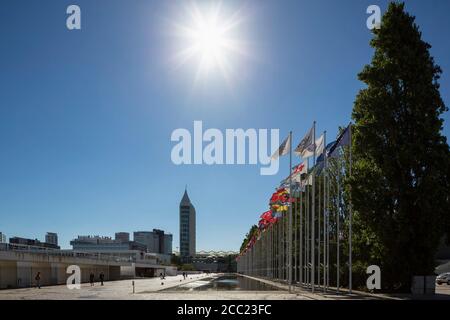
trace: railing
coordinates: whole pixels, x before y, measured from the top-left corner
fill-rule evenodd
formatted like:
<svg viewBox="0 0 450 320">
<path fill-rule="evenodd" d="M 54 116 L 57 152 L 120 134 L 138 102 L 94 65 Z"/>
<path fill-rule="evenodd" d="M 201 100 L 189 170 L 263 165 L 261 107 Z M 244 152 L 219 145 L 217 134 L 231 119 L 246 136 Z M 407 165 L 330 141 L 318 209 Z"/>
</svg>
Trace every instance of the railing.
<svg viewBox="0 0 450 320">
<path fill-rule="evenodd" d="M 81 258 L 86 259 L 106 261 L 123 262 L 135 262 L 136 258 L 131 256 L 128 258 L 118 256 L 114 256 L 106 254 L 96 253 L 79 252 L 70 250 L 66 250 L 54 249 L 44 247 L 15 244 L 0 243 L 0 251 L 5 251 L 25 253 L 43 254 L 54 257 L 75 258 Z"/>
<path fill-rule="evenodd" d="M 21 253 L 46 254 L 44 255 L 55 257 L 74 258 L 78 258 L 95 260 L 99 261 L 116 262 L 136 263 L 161 264 L 158 258 L 153 259 L 153 257 L 150 259 L 142 259 L 138 252 L 127 257 L 119 256 L 112 254 L 103 253 L 87 252 L 83 252 L 68 250 L 55 249 L 43 247 L 26 245 L 16 244 L 0 243 L 0 251 L 16 252 Z"/>
</svg>

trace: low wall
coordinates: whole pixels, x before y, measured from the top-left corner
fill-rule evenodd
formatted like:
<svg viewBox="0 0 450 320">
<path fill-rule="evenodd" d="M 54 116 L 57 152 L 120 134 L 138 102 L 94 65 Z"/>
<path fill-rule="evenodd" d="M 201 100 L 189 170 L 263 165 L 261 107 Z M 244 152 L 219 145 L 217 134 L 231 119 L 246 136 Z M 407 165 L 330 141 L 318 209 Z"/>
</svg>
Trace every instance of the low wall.
<svg viewBox="0 0 450 320">
<path fill-rule="evenodd" d="M 42 286 L 51 285 L 65 284 L 67 279 L 71 275 L 66 273 L 67 267 L 71 264 L 65 263 L 39 262 L 7 261 L 0 261 L 0 289 L 36 286 L 35 278 L 38 272 L 40 272 L 40 283 Z M 105 281 L 112 280 L 116 280 L 120 279 L 120 266 L 96 265 L 83 264 L 79 266 L 81 270 L 81 283 L 89 282 L 90 273 L 94 273 L 96 281 L 99 281 L 99 275 L 103 272 Z"/>
</svg>

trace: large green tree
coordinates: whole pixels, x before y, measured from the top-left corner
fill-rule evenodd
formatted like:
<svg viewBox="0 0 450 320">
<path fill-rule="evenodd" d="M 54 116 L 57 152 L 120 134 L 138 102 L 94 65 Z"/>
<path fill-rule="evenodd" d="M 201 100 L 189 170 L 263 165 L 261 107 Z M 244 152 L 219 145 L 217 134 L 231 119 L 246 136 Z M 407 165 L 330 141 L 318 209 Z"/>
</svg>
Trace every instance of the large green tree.
<svg viewBox="0 0 450 320">
<path fill-rule="evenodd" d="M 352 198 L 357 225 L 355 230 L 360 233 L 354 236 L 360 240 L 359 245 L 364 246 L 365 256 L 372 260 L 367 263 L 377 263 L 381 268 L 383 289 L 409 291 L 412 276 L 434 274 L 435 256 L 440 241 L 449 229 L 450 159 L 449 147 L 445 138 L 441 133 L 443 126 L 442 114 L 447 111 L 439 92 L 439 81 L 441 70 L 429 53 L 430 45 L 421 39 L 422 35 L 412 16 L 405 12 L 404 4 L 391 3 L 383 17 L 380 29 L 374 29 L 371 44 L 375 51 L 371 64 L 366 66 L 358 76 L 367 86 L 357 94 L 352 116 L 355 122 L 353 129 L 353 176 L 350 180 Z"/>
</svg>

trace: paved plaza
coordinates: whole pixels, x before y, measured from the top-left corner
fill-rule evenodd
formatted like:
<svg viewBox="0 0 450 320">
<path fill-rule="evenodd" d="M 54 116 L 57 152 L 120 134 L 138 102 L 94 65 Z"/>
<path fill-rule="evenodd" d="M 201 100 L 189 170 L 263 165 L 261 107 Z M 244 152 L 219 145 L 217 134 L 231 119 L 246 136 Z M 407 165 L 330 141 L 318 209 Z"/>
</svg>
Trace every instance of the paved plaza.
<svg viewBox="0 0 450 320">
<path fill-rule="evenodd" d="M 293 293 L 288 293 L 286 285 L 262 280 L 277 287 L 278 291 L 218 291 L 214 290 L 200 291 L 176 291 L 175 287 L 184 284 L 194 283 L 210 277 L 212 275 L 202 274 L 198 275 L 190 275 L 185 281 L 181 275 L 168 277 L 164 280 L 157 278 L 150 278 L 130 280 L 124 280 L 105 282 L 103 287 L 97 282 L 93 287 L 88 283 L 82 284 L 80 289 L 69 290 L 65 285 L 42 287 L 41 289 L 31 288 L 0 290 L 0 300 L 34 300 L 38 299 L 51 300 L 57 299 L 64 300 L 103 300 L 107 299 L 128 300 L 237 300 L 243 299 L 252 300 L 337 300 L 360 299 L 407 299 L 411 296 L 396 296 L 372 295 L 355 292 L 351 297 L 344 290 L 339 295 L 332 291 L 325 294 L 319 288 L 314 295 L 310 291 L 295 287 Z M 450 297 L 450 285 L 440 285 L 436 291 L 437 295 L 429 298 L 445 299 Z M 133 293 L 132 280 L 135 284 L 135 293 Z"/>
</svg>

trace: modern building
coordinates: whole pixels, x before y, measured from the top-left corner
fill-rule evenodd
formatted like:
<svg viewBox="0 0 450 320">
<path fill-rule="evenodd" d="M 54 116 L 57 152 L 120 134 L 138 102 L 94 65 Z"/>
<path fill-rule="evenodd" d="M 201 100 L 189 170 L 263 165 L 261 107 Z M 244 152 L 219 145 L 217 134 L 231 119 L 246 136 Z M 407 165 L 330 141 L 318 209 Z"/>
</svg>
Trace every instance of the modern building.
<svg viewBox="0 0 450 320">
<path fill-rule="evenodd" d="M 12 244 L 22 245 L 29 246 L 45 248 L 50 249 L 60 249 L 60 247 L 59 246 L 52 243 L 42 242 L 37 239 L 30 239 L 18 237 L 11 237 L 13 238 L 9 238 L 9 243 Z"/>
<path fill-rule="evenodd" d="M 229 251 L 201 251 L 196 253 L 196 255 L 191 261 L 197 271 L 210 272 L 228 273 L 237 272 L 236 258 L 238 254 L 237 252 Z"/>
<path fill-rule="evenodd" d="M 170 255 L 162 254 L 155 252 L 148 252 L 145 244 L 135 241 L 122 241 L 125 239 L 120 237 L 113 239 L 111 237 L 99 236 L 79 236 L 70 242 L 73 248 L 73 252 L 93 254 L 98 254 L 102 256 L 117 259 L 117 261 L 122 261 L 135 262 L 135 266 L 127 268 L 126 275 L 131 276 L 130 272 L 135 275 L 144 276 L 155 276 L 161 273 L 159 266 L 166 265 L 166 266 L 170 265 Z M 143 263 L 153 265 L 144 267 Z"/>
<path fill-rule="evenodd" d="M 130 240 L 130 234 L 127 232 L 116 232 L 115 235 L 115 239 L 116 241 L 125 242 L 129 242 Z"/>
<path fill-rule="evenodd" d="M 56 246 L 58 245 L 58 237 L 57 233 L 49 232 L 47 232 L 45 238 L 45 242 Z"/>
<path fill-rule="evenodd" d="M 183 262 L 189 261 L 195 256 L 196 250 L 196 213 L 195 209 L 190 200 L 186 189 L 180 203 L 179 213 L 180 219 L 180 257 Z"/>
<path fill-rule="evenodd" d="M 4 233 L 0 232 L 0 243 L 6 243 L 6 235 Z"/>
<path fill-rule="evenodd" d="M 115 252 L 119 251 L 134 250 L 145 252 L 146 250 L 146 246 L 140 243 L 133 241 L 124 242 L 120 240 L 112 239 L 111 237 L 93 236 L 79 236 L 70 242 L 74 251 L 91 252 L 95 252 L 102 253 L 115 251 Z"/>
<path fill-rule="evenodd" d="M 147 247 L 147 252 L 149 252 L 168 255 L 172 254 L 172 242 L 173 238 L 171 234 L 167 234 L 162 230 L 157 229 L 153 229 L 153 231 L 138 231 L 134 232 L 133 237 L 133 241 L 143 244 Z"/>
</svg>

